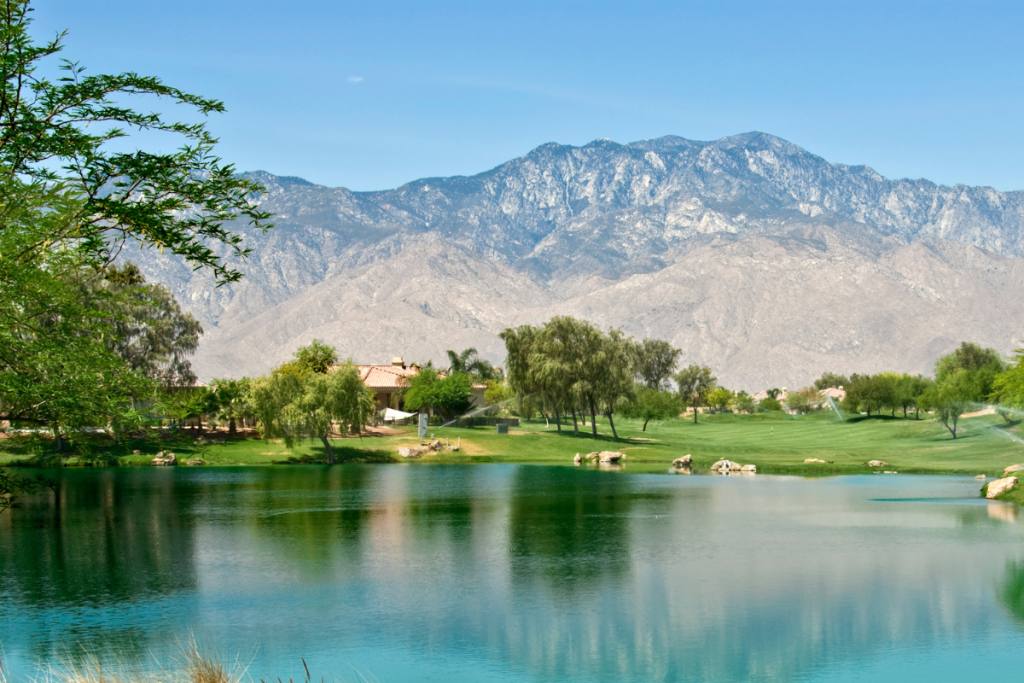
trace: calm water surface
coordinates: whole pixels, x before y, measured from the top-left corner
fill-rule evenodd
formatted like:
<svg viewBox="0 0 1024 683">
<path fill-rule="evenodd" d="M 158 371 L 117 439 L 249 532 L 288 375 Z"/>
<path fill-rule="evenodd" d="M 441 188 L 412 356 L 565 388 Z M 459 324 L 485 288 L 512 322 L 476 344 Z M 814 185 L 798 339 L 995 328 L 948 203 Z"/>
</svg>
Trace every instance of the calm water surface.
<svg viewBox="0 0 1024 683">
<path fill-rule="evenodd" d="M 175 653 L 190 633 L 215 642 L 222 655 L 243 658 L 253 678 L 303 678 L 301 656 L 317 678 L 357 681 L 362 674 L 381 681 L 964 681 L 978 678 L 1018 680 L 1024 658 L 1024 529 L 1014 507 L 979 501 L 974 479 L 877 475 L 810 480 L 796 478 L 676 476 L 532 466 L 349 465 L 218 469 L 124 469 L 64 472 L 60 527 L 48 498 L 32 499 L 25 509 L 0 517 L 0 642 L 5 668 L 21 679 L 36 675 L 39 666 L 85 649 L 143 658 Z"/>
</svg>

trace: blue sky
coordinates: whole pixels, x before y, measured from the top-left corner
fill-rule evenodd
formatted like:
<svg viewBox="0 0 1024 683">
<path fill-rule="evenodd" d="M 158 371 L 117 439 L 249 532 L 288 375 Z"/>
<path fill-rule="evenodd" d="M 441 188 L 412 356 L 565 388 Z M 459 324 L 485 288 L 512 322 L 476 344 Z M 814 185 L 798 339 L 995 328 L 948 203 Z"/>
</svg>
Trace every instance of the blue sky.
<svg viewBox="0 0 1024 683">
<path fill-rule="evenodd" d="M 624 142 L 670 134 L 705 140 L 757 129 L 783 137 L 831 161 L 869 165 L 888 177 L 925 177 L 938 182 L 990 185 L 1002 190 L 1024 189 L 1024 2 L 844 2 L 840 0 L 809 2 L 555 2 L 394 2 L 182 0 L 37 0 L 33 32 L 40 37 L 68 28 L 64 57 L 78 60 L 93 73 L 131 70 L 160 77 L 174 86 L 224 100 L 229 112 L 211 119 L 221 155 L 243 170 L 259 169 L 360 190 L 389 188 L 420 177 L 476 174 L 549 141 L 580 145 L 599 137 Z"/>
</svg>

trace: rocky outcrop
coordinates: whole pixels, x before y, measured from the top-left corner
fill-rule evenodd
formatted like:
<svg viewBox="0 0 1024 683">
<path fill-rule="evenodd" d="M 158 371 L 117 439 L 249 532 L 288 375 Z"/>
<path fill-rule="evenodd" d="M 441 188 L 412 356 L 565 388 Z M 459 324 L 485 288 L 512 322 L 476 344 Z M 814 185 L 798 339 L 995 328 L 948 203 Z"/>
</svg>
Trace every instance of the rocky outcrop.
<svg viewBox="0 0 1024 683">
<path fill-rule="evenodd" d="M 576 453 L 573 460 L 576 465 L 580 465 L 582 462 L 583 458 L 580 453 Z"/>
<path fill-rule="evenodd" d="M 743 465 L 740 470 L 741 473 L 748 473 L 752 474 L 757 472 L 756 466 L 752 464 Z"/>
<path fill-rule="evenodd" d="M 433 452 L 433 448 L 428 445 L 418 445 L 420 446 L 404 447 L 398 448 L 398 455 L 403 458 L 419 458 L 426 454 Z"/>
<path fill-rule="evenodd" d="M 673 467 L 679 469 L 690 466 L 692 461 L 692 456 L 688 454 L 675 459 L 672 463 Z"/>
<path fill-rule="evenodd" d="M 1024 470 L 1024 464 L 1015 464 L 1008 467 L 1004 469 L 1004 475 L 1007 475 L 1013 472 Z"/>
<path fill-rule="evenodd" d="M 160 451 L 151 461 L 151 466 L 177 466 L 177 459 L 174 453 L 169 451 Z"/>
<path fill-rule="evenodd" d="M 1013 488 L 1018 482 L 1017 476 L 1011 476 L 990 482 L 987 486 L 986 495 L 987 499 L 994 499 L 999 495 Z"/>
<path fill-rule="evenodd" d="M 602 451 L 600 452 L 589 452 L 586 456 L 582 456 L 582 460 L 586 460 L 588 462 L 617 463 L 627 457 L 625 453 L 613 451 Z M 580 453 L 576 455 L 580 458 Z"/>
<path fill-rule="evenodd" d="M 742 471 L 743 465 L 739 463 L 731 461 L 727 459 L 723 459 L 715 462 L 711 467 L 711 471 L 716 473 L 737 472 Z"/>
</svg>

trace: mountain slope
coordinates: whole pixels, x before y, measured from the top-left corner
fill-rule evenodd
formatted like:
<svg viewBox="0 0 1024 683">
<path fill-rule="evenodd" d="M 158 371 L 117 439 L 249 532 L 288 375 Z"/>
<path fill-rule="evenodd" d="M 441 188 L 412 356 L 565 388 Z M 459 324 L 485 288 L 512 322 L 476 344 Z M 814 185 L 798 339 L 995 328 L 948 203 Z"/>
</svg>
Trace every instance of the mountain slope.
<svg viewBox="0 0 1024 683">
<path fill-rule="evenodd" d="M 739 385 L 795 384 L 827 366 L 837 370 L 884 368 L 924 370 L 938 352 L 966 337 L 1007 350 L 1024 332 L 1021 316 L 1004 302 L 1016 300 L 1024 242 L 1024 193 L 884 178 L 869 168 L 832 164 L 782 139 L 752 132 L 707 143 L 669 137 L 627 144 L 599 140 L 581 147 L 547 144 L 489 171 L 470 177 L 422 179 L 385 192 L 355 192 L 262 173 L 249 174 L 268 188 L 259 205 L 277 215 L 275 228 L 265 235 L 246 235 L 254 254 L 244 265 L 244 282 L 216 289 L 209 277 L 145 250 L 134 257 L 152 278 L 168 284 L 209 330 L 195 363 L 202 376 L 259 373 L 303 341 L 318 335 L 367 362 L 396 355 L 441 358 L 443 349 L 474 344 L 496 362 L 504 355 L 495 334 L 507 325 L 565 312 L 675 341 L 694 360 L 710 361 L 724 379 Z M 653 296 L 660 305 L 649 311 L 639 302 Z"/>
</svg>

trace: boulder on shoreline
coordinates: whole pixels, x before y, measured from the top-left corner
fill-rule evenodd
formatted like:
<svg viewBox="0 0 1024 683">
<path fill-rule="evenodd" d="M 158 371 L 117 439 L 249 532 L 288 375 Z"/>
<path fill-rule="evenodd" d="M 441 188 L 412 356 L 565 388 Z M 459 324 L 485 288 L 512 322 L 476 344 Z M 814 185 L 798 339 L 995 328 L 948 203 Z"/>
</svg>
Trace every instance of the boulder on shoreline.
<svg viewBox="0 0 1024 683">
<path fill-rule="evenodd" d="M 990 482 L 987 486 L 986 497 L 988 499 L 993 499 L 997 496 L 1013 488 L 1018 483 L 1018 479 L 1014 476 L 1011 476 Z"/>
<path fill-rule="evenodd" d="M 711 471 L 721 473 L 735 471 L 737 472 L 742 471 L 743 465 L 726 459 L 715 462 L 711 467 Z"/>
<path fill-rule="evenodd" d="M 579 465 L 581 464 L 583 459 L 580 453 L 576 453 L 576 454 L 573 460 L 575 465 Z"/>
<path fill-rule="evenodd" d="M 692 456 L 688 454 L 675 459 L 672 463 L 673 467 L 680 469 L 685 467 L 689 467 L 692 461 Z"/>
<path fill-rule="evenodd" d="M 740 470 L 741 473 L 756 473 L 757 469 L 755 465 L 751 464 L 743 465 Z"/>
<path fill-rule="evenodd" d="M 420 446 L 402 447 L 398 449 L 398 455 L 403 458 L 418 458 L 427 453 L 429 453 L 433 450 L 431 446 L 421 445 Z"/>
<path fill-rule="evenodd" d="M 871 460 L 868 464 L 869 467 L 880 467 L 885 466 L 889 464 L 884 461 L 878 460 Z"/>
<path fill-rule="evenodd" d="M 151 461 L 151 466 L 177 466 L 177 460 L 175 454 L 169 451 L 160 451 Z"/>
<path fill-rule="evenodd" d="M 1024 470 L 1024 464 L 1014 464 L 1005 468 L 1003 474 L 1006 475 L 1013 472 Z"/>
<path fill-rule="evenodd" d="M 187 462 L 187 466 L 193 467 L 202 466 L 205 464 L 203 460 L 199 459 L 194 459 Z"/>
<path fill-rule="evenodd" d="M 975 476 L 975 479 L 986 479 L 987 477 L 988 476 L 984 474 L 980 474 Z"/>
<path fill-rule="evenodd" d="M 804 460 L 805 465 L 806 464 L 824 464 L 826 461 L 816 458 L 809 458 Z"/>
<path fill-rule="evenodd" d="M 627 457 L 625 453 L 612 451 L 603 451 L 599 453 L 599 461 L 602 463 L 617 463 L 621 460 Z"/>
</svg>

